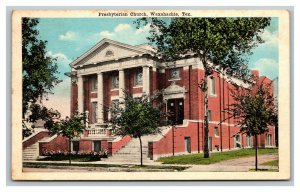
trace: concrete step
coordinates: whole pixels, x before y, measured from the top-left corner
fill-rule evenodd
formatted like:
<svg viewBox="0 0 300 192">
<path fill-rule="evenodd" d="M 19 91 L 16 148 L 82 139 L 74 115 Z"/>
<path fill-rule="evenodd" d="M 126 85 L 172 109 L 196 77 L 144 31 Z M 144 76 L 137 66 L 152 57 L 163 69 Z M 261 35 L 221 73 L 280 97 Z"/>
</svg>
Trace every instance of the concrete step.
<svg viewBox="0 0 300 192">
<path fill-rule="evenodd" d="M 39 148 L 38 143 L 36 143 L 28 147 L 23 150 L 22 157 L 23 161 L 27 161 L 36 160 L 38 158 L 39 154 Z"/>
</svg>

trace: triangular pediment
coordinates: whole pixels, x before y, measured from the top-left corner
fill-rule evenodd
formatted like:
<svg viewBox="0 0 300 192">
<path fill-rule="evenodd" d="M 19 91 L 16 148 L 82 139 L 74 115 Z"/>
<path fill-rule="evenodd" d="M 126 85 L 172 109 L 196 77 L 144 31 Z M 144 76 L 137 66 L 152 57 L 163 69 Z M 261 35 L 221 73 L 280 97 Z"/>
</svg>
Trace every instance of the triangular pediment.
<svg viewBox="0 0 300 192">
<path fill-rule="evenodd" d="M 182 87 L 180 86 L 175 84 L 175 81 L 173 81 L 170 86 L 169 86 L 165 89 L 164 90 L 164 94 L 172 94 L 181 93 L 185 93 L 188 91 L 184 88 L 186 87 Z"/>
<path fill-rule="evenodd" d="M 139 46 L 133 46 L 115 41 L 108 39 L 103 39 L 93 47 L 85 53 L 70 64 L 72 67 L 74 66 L 99 63 L 111 60 L 116 60 L 129 57 L 134 57 L 140 55 L 147 54 L 151 54 L 152 52 L 143 48 Z"/>
</svg>

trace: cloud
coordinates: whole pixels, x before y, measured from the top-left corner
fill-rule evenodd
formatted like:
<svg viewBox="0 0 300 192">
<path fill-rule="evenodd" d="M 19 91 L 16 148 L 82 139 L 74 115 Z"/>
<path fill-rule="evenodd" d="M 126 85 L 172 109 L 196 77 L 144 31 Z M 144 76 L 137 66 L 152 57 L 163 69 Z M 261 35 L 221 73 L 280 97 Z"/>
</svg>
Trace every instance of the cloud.
<svg viewBox="0 0 300 192">
<path fill-rule="evenodd" d="M 114 36 L 115 36 L 115 34 L 111 32 L 107 31 L 103 31 L 99 33 L 100 37 L 105 38 L 110 38 Z"/>
<path fill-rule="evenodd" d="M 64 34 L 59 35 L 59 40 L 66 41 L 73 41 L 77 40 L 78 34 L 76 32 L 70 31 L 68 31 Z"/>
<path fill-rule="evenodd" d="M 94 34 L 96 35 L 91 35 L 92 37 L 96 37 L 98 41 L 102 39 L 103 38 L 108 38 L 113 40 L 118 41 L 129 44 L 134 45 L 141 44 L 141 42 L 143 43 L 147 43 L 147 41 L 146 37 L 149 36 L 150 25 L 147 25 L 139 29 L 137 29 L 133 28 L 130 24 L 122 23 L 124 24 L 118 24 L 113 30 L 109 31 L 105 30 L 106 31 L 102 31 L 99 33 Z"/>
<path fill-rule="evenodd" d="M 264 45 L 267 46 L 277 46 L 278 44 L 278 32 L 277 30 L 273 32 L 271 32 L 268 30 L 264 30 L 264 31 L 261 35 L 262 39 L 266 41 L 265 42 Z"/>
<path fill-rule="evenodd" d="M 276 78 L 278 73 L 278 61 L 275 60 L 270 58 L 262 58 L 258 60 L 253 64 L 253 68 L 251 69 L 255 69 L 259 70 L 261 76 L 267 76 L 272 79 Z"/>
<path fill-rule="evenodd" d="M 49 51 L 45 54 L 48 56 L 50 56 L 57 59 L 57 62 L 59 66 L 64 65 L 70 65 L 68 64 L 72 62 L 72 60 L 68 58 L 65 54 L 60 52 L 56 53 L 51 52 L 53 51 Z"/>
<path fill-rule="evenodd" d="M 114 31 L 118 33 L 118 32 L 131 30 L 131 26 L 128 24 L 118 24 L 117 27 L 115 27 Z"/>
<path fill-rule="evenodd" d="M 148 24 L 143 27 L 141 27 L 135 31 L 135 34 L 146 33 L 148 33 L 150 30 L 150 24 Z"/>
<path fill-rule="evenodd" d="M 59 111 L 61 113 L 61 117 L 64 118 L 67 116 L 70 116 L 70 85 L 71 87 L 70 78 L 68 78 L 62 82 L 57 85 L 52 91 L 55 94 L 50 94 L 49 93 L 47 101 L 45 98 L 42 102 L 47 108 L 52 108 Z"/>
</svg>

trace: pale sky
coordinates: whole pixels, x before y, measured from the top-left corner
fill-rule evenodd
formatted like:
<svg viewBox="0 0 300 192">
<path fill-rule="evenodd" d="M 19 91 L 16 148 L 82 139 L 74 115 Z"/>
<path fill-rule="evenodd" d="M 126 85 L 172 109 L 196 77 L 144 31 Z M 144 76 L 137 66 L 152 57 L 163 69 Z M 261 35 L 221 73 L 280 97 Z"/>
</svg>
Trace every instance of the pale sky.
<svg viewBox="0 0 300 192">
<path fill-rule="evenodd" d="M 47 48 L 48 54 L 58 58 L 58 68 L 60 72 L 59 77 L 64 81 L 53 89 L 53 95 L 49 95 L 49 100 L 43 102 L 47 107 L 59 110 L 63 117 L 70 115 L 70 79 L 63 74 L 66 72 L 72 71 L 68 64 L 70 63 L 102 39 L 107 38 L 132 45 L 136 45 L 143 44 L 148 42 L 146 38 L 149 34 L 149 25 L 140 29 L 136 29 L 136 25 L 132 23 L 137 19 L 133 18 L 52 18 L 41 18 L 37 28 L 40 32 L 40 38 L 48 41 Z M 249 65 L 249 69 L 258 69 L 261 75 L 265 75 L 272 79 L 278 77 L 278 18 L 272 18 L 271 25 L 263 32 L 262 37 L 266 42 L 253 50 L 253 55 L 250 56 Z"/>
</svg>

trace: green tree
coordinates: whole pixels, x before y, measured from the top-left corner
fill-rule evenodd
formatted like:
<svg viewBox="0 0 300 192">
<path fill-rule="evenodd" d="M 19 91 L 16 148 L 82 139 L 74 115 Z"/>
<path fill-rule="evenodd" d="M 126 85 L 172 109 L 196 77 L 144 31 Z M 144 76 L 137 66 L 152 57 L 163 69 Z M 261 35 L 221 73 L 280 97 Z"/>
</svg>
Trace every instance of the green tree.
<svg viewBox="0 0 300 192">
<path fill-rule="evenodd" d="M 124 101 L 114 105 L 109 110 L 111 113 L 111 117 L 108 123 L 112 126 L 115 135 L 124 136 L 128 135 L 134 138 L 138 138 L 140 143 L 140 158 L 141 166 L 143 166 L 142 149 L 142 139 L 141 141 L 142 136 L 158 133 L 160 132 L 159 127 L 164 114 L 163 114 L 159 108 L 155 108 L 152 106 L 152 102 L 148 96 L 144 95 L 140 98 L 133 98 L 129 93 L 125 92 L 125 97 Z"/>
<path fill-rule="evenodd" d="M 46 108 L 46 107 L 39 104 L 33 103 L 35 104 L 31 104 L 29 108 L 30 112 L 29 116 L 25 119 L 23 120 L 31 123 L 37 122 L 35 121 L 40 120 L 44 121 L 44 127 L 47 128 L 52 127 L 55 121 L 56 120 L 60 118 L 60 112 L 51 108 L 51 109 Z M 23 131 L 22 133 L 23 139 L 26 137 L 30 136 L 32 133 L 32 129 L 28 128 L 25 123 L 23 123 Z M 33 128 L 35 127 L 30 127 Z"/>
<path fill-rule="evenodd" d="M 76 137 L 80 136 L 80 134 L 85 130 L 85 126 L 86 116 L 83 112 L 83 114 L 76 114 L 71 117 L 72 118 L 66 117 L 66 118 L 59 121 L 57 121 L 47 127 L 49 130 L 51 134 L 56 134 L 61 135 L 68 138 L 69 140 L 69 164 L 71 164 L 71 143 L 73 138 Z"/>
<path fill-rule="evenodd" d="M 248 60 L 247 55 L 251 54 L 251 50 L 259 44 L 263 42 L 261 35 L 264 28 L 270 24 L 270 18 L 228 18 L 223 18 L 172 18 L 168 20 L 157 18 L 144 18 L 137 20 L 137 27 L 144 25 L 150 24 L 150 34 L 149 41 L 157 47 L 157 55 L 165 62 L 173 62 L 187 54 L 192 53 L 196 54 L 202 63 L 204 68 L 204 79 L 199 83 L 199 87 L 204 93 L 204 158 L 209 157 L 208 140 L 208 90 L 207 86 L 208 78 L 212 75 L 214 71 L 246 80 L 252 78 L 246 65 Z"/>
<path fill-rule="evenodd" d="M 273 118 L 277 116 L 277 111 L 276 106 L 274 101 L 274 97 L 271 91 L 272 89 L 272 83 L 264 83 L 264 81 L 260 82 L 257 81 L 252 87 L 252 89 L 248 89 L 241 87 L 236 86 L 235 89 L 231 90 L 231 94 L 235 102 L 229 106 L 229 108 L 225 110 L 230 114 L 229 118 L 235 117 L 236 123 L 240 128 L 239 133 L 244 134 L 248 136 L 254 136 L 255 140 L 256 155 L 255 156 L 255 163 L 256 171 L 258 168 L 258 135 L 268 132 L 270 126 L 276 124 L 276 119 Z"/>
<path fill-rule="evenodd" d="M 29 107 L 29 102 L 34 103 L 46 96 L 50 93 L 54 86 L 61 82 L 57 76 L 58 72 L 57 68 L 56 58 L 53 58 L 47 54 L 46 46 L 47 42 L 43 40 L 39 39 L 39 32 L 36 28 L 39 22 L 39 20 L 35 18 L 23 18 L 22 21 L 22 67 L 23 86 L 22 111 L 23 117 Z"/>
</svg>

